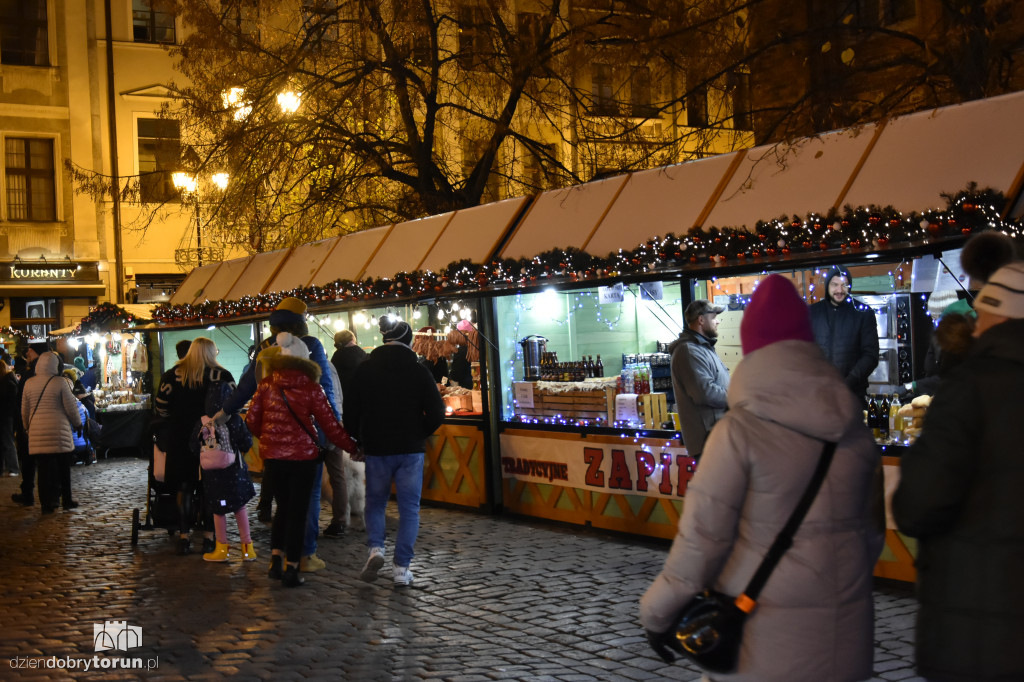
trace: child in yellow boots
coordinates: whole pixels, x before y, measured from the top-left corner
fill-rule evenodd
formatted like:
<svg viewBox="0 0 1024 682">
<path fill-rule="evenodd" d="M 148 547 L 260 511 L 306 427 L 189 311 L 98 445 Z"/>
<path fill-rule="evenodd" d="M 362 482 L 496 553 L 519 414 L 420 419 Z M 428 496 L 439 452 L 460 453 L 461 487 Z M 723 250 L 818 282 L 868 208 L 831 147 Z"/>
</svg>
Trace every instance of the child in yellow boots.
<svg viewBox="0 0 1024 682">
<path fill-rule="evenodd" d="M 192 442 L 200 451 L 201 476 L 206 503 L 213 516 L 216 543 L 213 551 L 202 555 L 205 561 L 224 562 L 229 560 L 226 513 L 234 513 L 241 541 L 241 557 L 245 562 L 258 559 L 251 537 L 246 505 L 256 494 L 242 455 L 252 447 L 252 437 L 243 420 L 237 415 L 232 415 L 226 424 L 220 426 L 212 419 L 233 387 L 228 382 L 216 382 L 209 387 L 206 394 L 205 414 L 195 428 Z"/>
</svg>

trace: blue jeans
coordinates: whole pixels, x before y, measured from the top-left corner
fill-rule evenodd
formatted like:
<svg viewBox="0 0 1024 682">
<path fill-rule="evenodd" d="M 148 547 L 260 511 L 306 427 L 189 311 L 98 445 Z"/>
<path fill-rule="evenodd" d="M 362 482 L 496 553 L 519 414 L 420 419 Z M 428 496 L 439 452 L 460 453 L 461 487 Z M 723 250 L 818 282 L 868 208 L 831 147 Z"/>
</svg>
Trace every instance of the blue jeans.
<svg viewBox="0 0 1024 682">
<path fill-rule="evenodd" d="M 310 498 L 303 547 L 303 556 L 308 556 L 316 553 L 317 547 L 317 540 L 320 531 L 319 526 L 321 491 L 323 468 L 323 464 L 317 460 L 315 477 Z"/>
<path fill-rule="evenodd" d="M 385 547 L 385 514 L 392 482 L 395 484 L 399 516 L 399 522 L 394 551 L 394 564 L 407 568 L 414 555 L 414 545 L 418 535 L 420 502 L 423 482 L 424 452 L 400 455 L 366 456 L 366 491 L 365 518 L 368 547 Z"/>
</svg>

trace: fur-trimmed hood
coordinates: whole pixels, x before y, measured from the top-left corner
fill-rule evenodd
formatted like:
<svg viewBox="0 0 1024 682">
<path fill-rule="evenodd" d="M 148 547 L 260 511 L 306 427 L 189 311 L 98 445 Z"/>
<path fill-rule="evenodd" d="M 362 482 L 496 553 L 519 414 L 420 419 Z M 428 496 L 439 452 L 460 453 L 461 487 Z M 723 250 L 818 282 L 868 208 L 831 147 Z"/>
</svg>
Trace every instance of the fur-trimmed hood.
<svg viewBox="0 0 1024 682">
<path fill-rule="evenodd" d="M 286 374 L 288 370 L 297 370 L 310 379 L 314 383 L 319 383 L 321 372 L 320 366 L 311 360 L 281 354 L 279 348 L 272 347 L 260 353 L 258 360 L 262 368 L 262 376 L 267 376 L 279 372 Z"/>
</svg>

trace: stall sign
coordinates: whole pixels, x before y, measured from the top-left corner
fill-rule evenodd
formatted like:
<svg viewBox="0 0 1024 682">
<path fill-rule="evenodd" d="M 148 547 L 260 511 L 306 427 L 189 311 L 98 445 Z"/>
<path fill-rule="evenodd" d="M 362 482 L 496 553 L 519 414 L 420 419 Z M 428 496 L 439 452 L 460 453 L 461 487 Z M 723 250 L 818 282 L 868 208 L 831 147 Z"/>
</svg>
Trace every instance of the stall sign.
<svg viewBox="0 0 1024 682">
<path fill-rule="evenodd" d="M 4 263 L 0 270 L 0 284 L 53 283 L 77 283 L 85 281 L 99 282 L 98 263 L 81 263 L 68 260 L 47 262 L 43 261 L 18 261 Z"/>
<path fill-rule="evenodd" d="M 608 444 L 596 442 L 555 440 L 550 438 L 506 434 L 501 435 L 501 469 L 504 478 L 619 494 L 627 494 L 651 497 L 682 498 L 696 468 L 695 460 L 687 455 L 685 448 L 668 446 L 658 447 L 643 443 Z"/>
<path fill-rule="evenodd" d="M 620 303 L 624 301 L 624 286 L 621 282 L 612 286 L 604 286 L 598 287 L 599 304 L 616 303 Z"/>
<path fill-rule="evenodd" d="M 645 300 L 658 301 L 663 299 L 663 284 L 660 280 L 653 282 L 648 282 L 639 284 L 639 287 L 641 295 L 641 300 Z"/>
<path fill-rule="evenodd" d="M 513 382 L 514 401 L 518 407 L 530 408 L 534 407 L 534 397 L 533 392 L 534 384 L 531 382 Z"/>
</svg>

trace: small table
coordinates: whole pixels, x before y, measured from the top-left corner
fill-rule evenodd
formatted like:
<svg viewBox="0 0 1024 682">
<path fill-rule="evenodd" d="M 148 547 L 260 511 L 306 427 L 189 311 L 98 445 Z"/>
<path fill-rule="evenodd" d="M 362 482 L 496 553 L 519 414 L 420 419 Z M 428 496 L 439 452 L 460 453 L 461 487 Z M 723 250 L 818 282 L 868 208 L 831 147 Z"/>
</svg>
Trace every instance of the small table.
<svg viewBox="0 0 1024 682">
<path fill-rule="evenodd" d="M 132 454 L 144 458 L 152 443 L 152 439 L 150 427 L 151 417 L 151 411 L 147 408 L 141 407 L 136 409 L 110 411 L 109 410 L 97 411 L 97 418 L 102 427 L 100 442 L 93 444 L 98 453 L 103 452 L 106 457 L 114 450 L 131 449 L 136 451 Z"/>
</svg>

